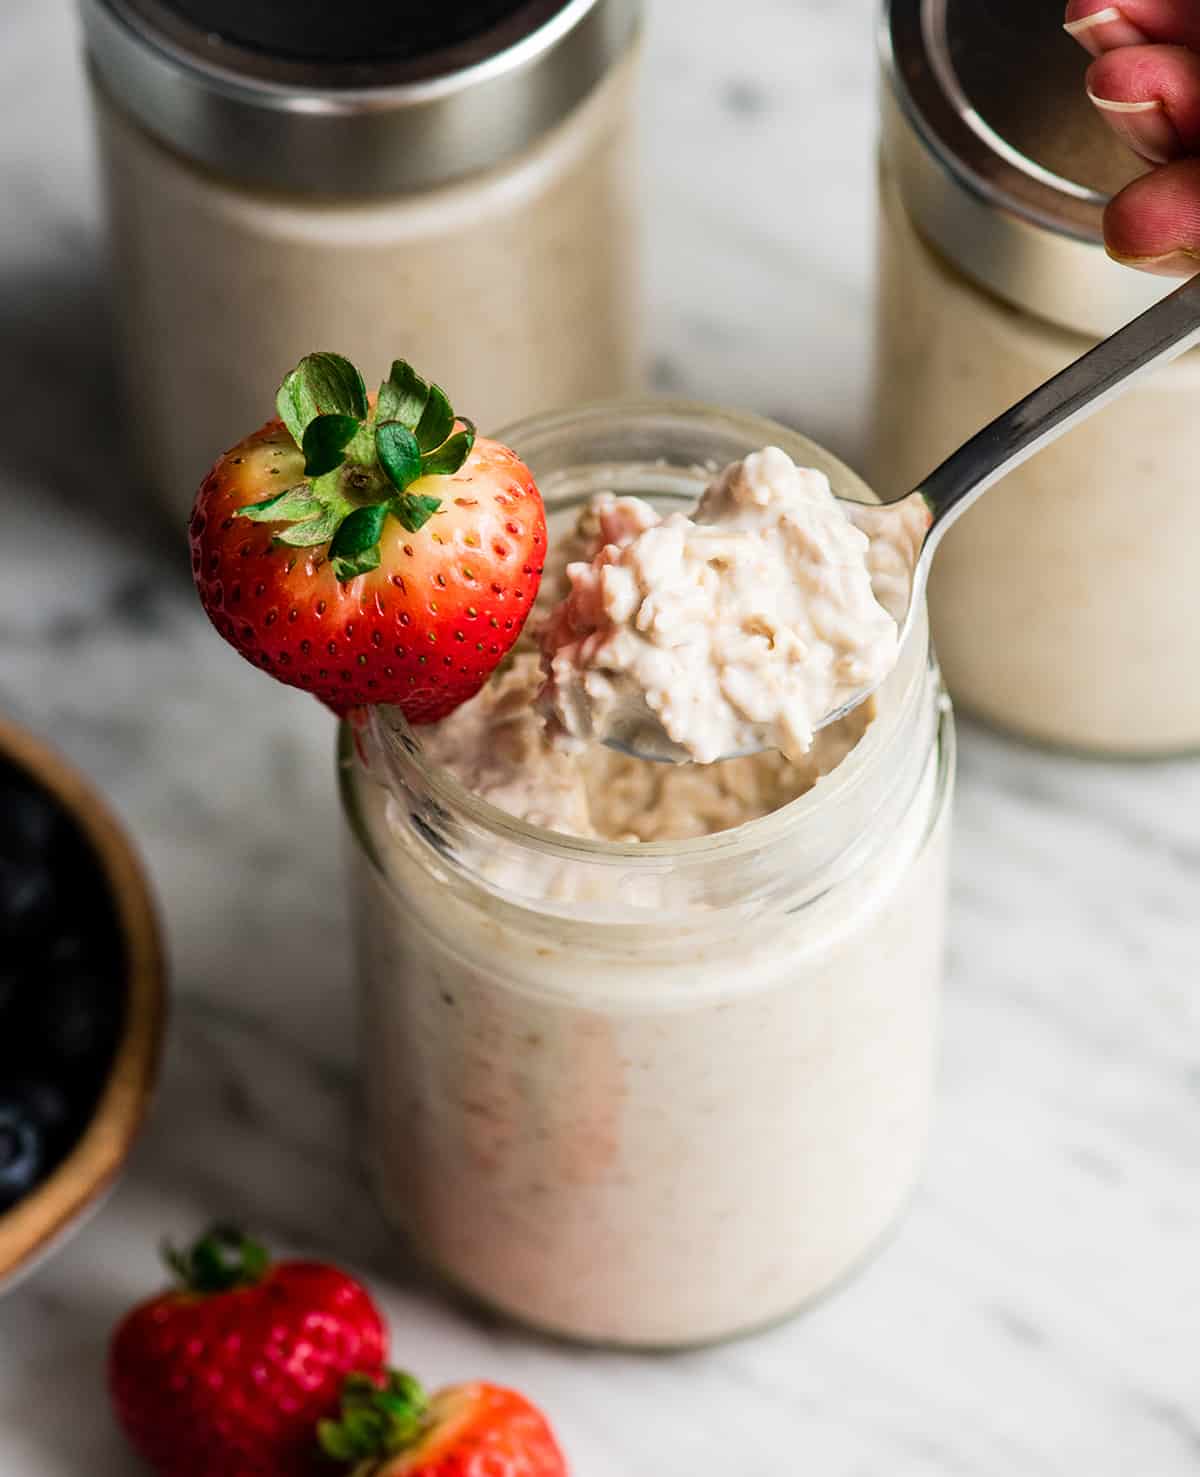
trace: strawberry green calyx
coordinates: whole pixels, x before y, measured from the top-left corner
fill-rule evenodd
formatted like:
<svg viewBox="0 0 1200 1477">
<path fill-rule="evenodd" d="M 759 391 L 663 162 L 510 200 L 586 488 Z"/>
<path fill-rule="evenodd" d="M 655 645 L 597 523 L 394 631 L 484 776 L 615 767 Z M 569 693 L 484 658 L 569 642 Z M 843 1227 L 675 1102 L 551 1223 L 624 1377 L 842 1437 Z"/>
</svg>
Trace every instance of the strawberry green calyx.
<svg viewBox="0 0 1200 1477">
<path fill-rule="evenodd" d="M 389 1369 L 382 1385 L 370 1374 L 350 1374 L 343 1385 L 339 1418 L 320 1421 L 318 1428 L 318 1438 L 322 1453 L 336 1461 L 350 1463 L 392 1456 L 416 1444 L 425 1433 L 428 1413 L 428 1400 L 420 1384 L 410 1375 Z"/>
<path fill-rule="evenodd" d="M 326 545 L 337 580 L 345 582 L 380 565 L 379 545 L 388 517 L 395 517 L 407 532 L 417 533 L 442 504 L 438 497 L 409 489 L 419 481 L 458 472 L 476 441 L 474 425 L 455 414 L 443 390 L 421 378 L 405 360 L 395 361 L 372 409 L 359 371 L 343 356 L 325 352 L 308 355 L 281 383 L 276 402 L 279 415 L 304 456 L 304 480 L 267 499 L 242 508 L 239 514 L 253 521 L 283 525 L 275 535 L 278 542 L 299 548 Z"/>
<path fill-rule="evenodd" d="M 184 1290 L 200 1294 L 211 1294 L 254 1285 L 261 1281 L 271 1263 L 266 1248 L 236 1227 L 218 1224 L 213 1226 L 188 1249 L 181 1251 L 169 1245 L 164 1247 L 164 1259 Z"/>
</svg>

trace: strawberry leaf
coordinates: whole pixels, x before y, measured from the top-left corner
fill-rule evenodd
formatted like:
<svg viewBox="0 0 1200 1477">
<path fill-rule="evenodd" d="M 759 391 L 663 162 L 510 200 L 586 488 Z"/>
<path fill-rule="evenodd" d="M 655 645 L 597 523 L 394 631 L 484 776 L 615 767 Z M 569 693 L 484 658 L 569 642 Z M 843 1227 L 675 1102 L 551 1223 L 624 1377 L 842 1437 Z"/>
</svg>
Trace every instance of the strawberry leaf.
<svg viewBox="0 0 1200 1477">
<path fill-rule="evenodd" d="M 441 499 L 404 492 L 392 499 L 391 510 L 403 527 L 410 532 L 416 532 L 441 508 Z"/>
<path fill-rule="evenodd" d="M 302 447 L 305 457 L 305 475 L 314 477 L 323 475 L 336 469 L 344 460 L 344 450 L 358 431 L 360 423 L 354 416 L 336 414 L 321 414 L 310 422 L 303 433 Z"/>
<path fill-rule="evenodd" d="M 217 1223 L 187 1249 L 180 1251 L 168 1245 L 164 1249 L 164 1257 L 183 1288 L 195 1293 L 219 1293 L 241 1286 L 251 1286 L 261 1281 L 269 1266 L 269 1256 L 263 1245 L 232 1226 Z"/>
<path fill-rule="evenodd" d="M 454 428 L 455 416 L 447 396 L 437 385 L 430 385 L 429 396 L 420 420 L 415 429 L 415 435 L 422 453 L 427 453 L 442 445 Z"/>
<path fill-rule="evenodd" d="M 359 467 L 373 469 L 377 466 L 377 457 L 374 433 L 374 425 L 371 418 L 360 424 L 355 434 L 347 444 L 344 453 L 345 459 Z"/>
<path fill-rule="evenodd" d="M 473 447 L 476 435 L 473 423 L 465 422 L 465 429 L 446 440 L 435 449 L 421 456 L 421 476 L 448 475 L 458 471 L 467 459 Z"/>
<path fill-rule="evenodd" d="M 259 502 L 247 505 L 238 510 L 238 515 L 257 522 L 285 521 L 310 517 L 320 511 L 321 504 L 308 483 L 302 483 Z"/>
<path fill-rule="evenodd" d="M 361 1454 L 356 1446 L 349 1432 L 344 1425 L 329 1419 L 323 1419 L 318 1422 L 317 1430 L 319 1445 L 322 1453 L 335 1462 L 350 1463 L 356 1461 Z"/>
<path fill-rule="evenodd" d="M 327 508 L 318 515 L 306 521 L 293 524 L 276 535 L 277 541 L 290 546 L 301 547 L 310 547 L 326 543 L 333 537 L 342 519 L 342 510 L 335 508 L 331 509 Z"/>
<path fill-rule="evenodd" d="M 298 446 L 302 446 L 307 428 L 318 416 L 335 415 L 351 417 L 358 421 L 366 418 L 368 407 L 364 382 L 358 370 L 344 357 L 331 353 L 316 353 L 307 356 L 283 380 L 276 398 L 277 411 Z"/>
<path fill-rule="evenodd" d="M 370 1457 L 385 1457 L 397 1454 L 414 1445 L 425 1434 L 428 1411 L 428 1401 L 419 1383 L 410 1375 L 387 1370 L 385 1385 L 381 1389 L 372 1376 L 357 1374 L 348 1375 L 343 1387 L 339 1420 L 321 1420 L 318 1426 L 319 1443 L 325 1454 L 339 1461 L 348 1462 Z"/>
<path fill-rule="evenodd" d="M 423 416 L 430 393 L 430 387 L 406 361 L 398 360 L 393 363 L 389 377 L 381 386 L 377 402 L 377 422 L 396 421 L 411 431 L 416 429 Z"/>
<path fill-rule="evenodd" d="M 284 380 L 277 397 L 278 412 L 304 453 L 307 481 L 240 510 L 251 521 L 284 525 L 275 533 L 277 543 L 302 548 L 329 544 L 329 558 L 338 579 L 345 582 L 380 565 L 380 539 L 390 512 L 408 532 L 418 532 L 442 506 L 442 499 L 409 491 L 418 479 L 455 474 L 467 459 L 475 442 L 475 426 L 461 417 L 464 429 L 455 433 L 456 416 L 443 389 L 424 380 L 405 360 L 395 360 L 371 413 L 361 375 L 349 361 L 336 354 L 318 353 L 307 356 Z"/>
<path fill-rule="evenodd" d="M 388 512 L 387 502 L 356 508 L 345 517 L 331 543 L 330 554 L 334 557 L 350 557 L 363 553 L 379 542 Z"/>
<path fill-rule="evenodd" d="M 358 555 L 348 558 L 342 557 L 332 558 L 331 563 L 335 576 L 339 583 L 346 583 L 359 576 L 378 568 L 381 562 L 381 553 L 378 543 L 371 548 Z"/>
<path fill-rule="evenodd" d="M 419 445 L 413 431 L 398 421 L 390 420 L 376 425 L 375 439 L 378 458 L 387 476 L 397 491 L 402 492 L 422 474 L 421 454 Z"/>
<path fill-rule="evenodd" d="M 379 542 L 388 514 L 388 503 L 358 507 L 345 517 L 331 542 L 329 554 L 338 582 L 344 582 L 378 567 L 380 562 Z"/>
</svg>

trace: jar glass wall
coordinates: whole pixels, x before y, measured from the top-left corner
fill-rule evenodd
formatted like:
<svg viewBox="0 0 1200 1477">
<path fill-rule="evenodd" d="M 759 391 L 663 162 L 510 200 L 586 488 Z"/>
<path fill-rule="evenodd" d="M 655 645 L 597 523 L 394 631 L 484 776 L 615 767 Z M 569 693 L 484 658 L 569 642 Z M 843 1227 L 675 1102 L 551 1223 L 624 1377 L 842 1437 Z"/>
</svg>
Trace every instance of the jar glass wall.
<svg viewBox="0 0 1200 1477">
<path fill-rule="evenodd" d="M 385 709 L 342 738 L 341 779 L 351 834 L 350 874 L 363 1011 L 363 1072 L 370 1172 L 389 1216 L 455 1284 L 512 1315 L 562 1335 L 635 1346 L 673 1346 L 720 1338 L 781 1317 L 830 1287 L 878 1243 L 908 1196 L 921 1160 L 931 1101 L 943 939 L 948 810 L 953 770 L 953 733 L 921 618 L 858 746 L 807 794 L 760 820 L 701 839 L 633 844 L 578 839 L 534 828 L 481 802 L 423 759 L 419 732 Z M 829 473 L 837 491 L 870 496 L 850 472 L 804 438 L 771 423 L 692 406 L 645 403 L 564 413 L 509 430 L 544 491 L 554 541 L 581 502 L 603 489 L 689 504 L 715 468 L 769 443 Z"/>
<path fill-rule="evenodd" d="M 1012 474 L 950 530 L 935 562 L 928 593 L 934 634 L 948 687 L 963 708 L 1021 736 L 1082 750 L 1115 755 L 1154 755 L 1200 748 L 1200 621 L 1196 620 L 1195 570 L 1200 554 L 1194 483 L 1200 440 L 1194 408 L 1200 398 L 1200 354 L 1180 359 Z M 882 175 L 876 377 L 868 473 L 885 499 L 907 490 L 980 427 L 1092 346 L 1094 339 L 1057 327 L 994 296 L 953 267 L 919 235 L 890 173 Z"/>
</svg>

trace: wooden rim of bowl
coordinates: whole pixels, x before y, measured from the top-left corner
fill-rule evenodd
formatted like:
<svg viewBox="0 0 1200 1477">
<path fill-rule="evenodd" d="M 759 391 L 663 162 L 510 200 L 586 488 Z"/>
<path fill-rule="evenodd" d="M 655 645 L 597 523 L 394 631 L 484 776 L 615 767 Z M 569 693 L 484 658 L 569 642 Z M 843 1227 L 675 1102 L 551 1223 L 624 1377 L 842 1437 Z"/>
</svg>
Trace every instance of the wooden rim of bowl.
<svg viewBox="0 0 1200 1477">
<path fill-rule="evenodd" d="M 128 1154 L 145 1115 L 157 1075 L 166 1015 L 165 966 L 156 906 L 140 862 L 124 830 L 93 787 L 51 748 L 28 732 L 0 719 L 0 756 L 15 763 L 57 798 L 89 840 L 109 884 L 126 951 L 126 992 L 125 1021 L 109 1073 L 90 1120 L 79 1140 L 51 1175 L 17 1205 L 0 1215 L 0 1284 L 41 1255 L 111 1186 Z"/>
</svg>

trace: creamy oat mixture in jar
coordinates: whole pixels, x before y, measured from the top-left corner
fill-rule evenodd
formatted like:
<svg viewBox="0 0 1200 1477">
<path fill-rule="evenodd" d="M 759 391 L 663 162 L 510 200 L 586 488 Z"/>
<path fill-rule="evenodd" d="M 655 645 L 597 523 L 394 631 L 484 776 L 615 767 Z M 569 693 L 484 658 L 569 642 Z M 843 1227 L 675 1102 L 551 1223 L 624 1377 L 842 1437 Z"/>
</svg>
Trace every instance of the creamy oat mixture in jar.
<svg viewBox="0 0 1200 1477">
<path fill-rule="evenodd" d="M 885 500 L 902 495 L 988 421 L 1133 317 L 1175 284 L 1121 267 L 1104 256 L 1101 221 L 1105 200 L 1140 171 L 1138 163 L 1097 119 L 1083 89 L 1087 57 L 1040 0 L 981 7 L 964 0 L 888 0 L 886 19 L 877 368 L 867 473 Z M 1032 739 L 1097 753 L 1150 756 L 1200 747 L 1200 609 L 1194 574 L 1200 555 L 1194 483 L 1200 448 L 1200 356 L 1192 352 L 1174 363 L 1005 479 L 949 532 L 934 564 L 928 597 L 938 654 L 955 702 L 992 723 Z"/>
<path fill-rule="evenodd" d="M 432 730 L 411 730 L 397 714 L 378 709 L 366 729 L 343 731 L 341 781 L 351 833 L 352 892 L 363 1001 L 364 1081 L 371 1176 L 389 1216 L 454 1284 L 517 1318 L 571 1337 L 637 1346 L 676 1346 L 729 1336 L 789 1313 L 834 1284 L 878 1244 L 904 1204 L 919 1168 L 929 1118 L 942 956 L 953 733 L 921 620 L 875 702 L 823 733 L 800 764 L 773 754 L 708 767 L 647 765 L 596 747 L 551 751 L 534 708 L 536 656 L 520 653 L 483 694 Z M 649 404 L 548 416 L 508 431 L 540 482 L 558 547 L 594 493 L 647 498 L 662 511 L 691 506 L 717 469 L 771 443 L 851 496 L 869 496 L 849 471 L 803 438 L 769 423 L 686 405 Z"/>
</svg>

